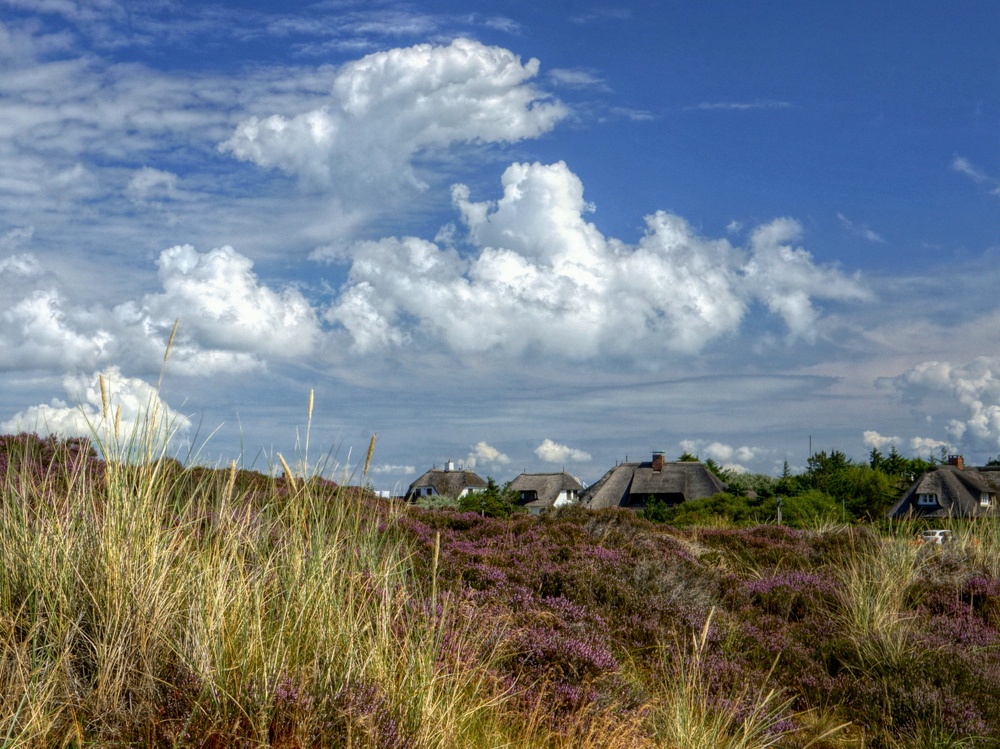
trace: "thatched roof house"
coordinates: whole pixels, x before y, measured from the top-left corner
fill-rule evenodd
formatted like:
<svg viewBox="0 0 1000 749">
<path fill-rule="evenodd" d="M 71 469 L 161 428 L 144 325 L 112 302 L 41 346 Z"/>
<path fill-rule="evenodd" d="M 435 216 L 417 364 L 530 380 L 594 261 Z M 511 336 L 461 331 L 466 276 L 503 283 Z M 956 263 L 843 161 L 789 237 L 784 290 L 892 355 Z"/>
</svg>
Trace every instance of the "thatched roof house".
<svg viewBox="0 0 1000 749">
<path fill-rule="evenodd" d="M 889 517 L 902 518 L 907 516 L 932 518 L 953 517 L 982 517 L 1000 514 L 997 503 L 1000 492 L 1000 466 L 978 468 L 965 466 L 961 455 L 949 456 L 949 463 L 935 466 L 922 474 L 887 513 Z"/>
<path fill-rule="evenodd" d="M 662 452 L 654 452 L 651 462 L 625 462 L 611 469 L 597 482 L 584 492 L 580 501 L 590 509 L 602 509 L 610 507 L 627 507 L 641 510 L 651 497 L 673 504 L 704 497 L 726 491 L 727 486 L 702 463 L 697 461 L 665 462 Z"/>
<path fill-rule="evenodd" d="M 558 473 L 522 473 L 511 482 L 510 488 L 519 493 L 519 504 L 527 508 L 531 514 L 539 514 L 546 510 L 566 504 L 577 502 L 584 487 L 579 480 L 565 472 Z"/>
<path fill-rule="evenodd" d="M 421 476 L 410 485 L 405 497 L 406 501 L 413 501 L 421 497 L 439 495 L 459 498 L 472 491 L 479 491 L 487 487 L 487 482 L 482 478 L 472 471 L 460 469 L 456 470 L 453 462 L 449 461 L 444 469 L 433 468 Z"/>
</svg>

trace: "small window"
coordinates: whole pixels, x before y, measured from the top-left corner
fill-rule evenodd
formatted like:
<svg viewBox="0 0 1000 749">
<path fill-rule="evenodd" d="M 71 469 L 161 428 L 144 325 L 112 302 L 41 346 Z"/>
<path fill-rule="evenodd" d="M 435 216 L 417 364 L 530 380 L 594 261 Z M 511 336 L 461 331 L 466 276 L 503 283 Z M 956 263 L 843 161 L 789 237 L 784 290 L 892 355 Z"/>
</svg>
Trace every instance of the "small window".
<svg viewBox="0 0 1000 749">
<path fill-rule="evenodd" d="M 980 506 L 985 507 L 989 507 L 992 502 L 992 495 L 986 492 L 982 492 L 980 498 Z"/>
<path fill-rule="evenodd" d="M 938 502 L 936 494 L 923 493 L 925 494 L 918 494 L 917 501 L 918 505 L 936 505 Z"/>
</svg>

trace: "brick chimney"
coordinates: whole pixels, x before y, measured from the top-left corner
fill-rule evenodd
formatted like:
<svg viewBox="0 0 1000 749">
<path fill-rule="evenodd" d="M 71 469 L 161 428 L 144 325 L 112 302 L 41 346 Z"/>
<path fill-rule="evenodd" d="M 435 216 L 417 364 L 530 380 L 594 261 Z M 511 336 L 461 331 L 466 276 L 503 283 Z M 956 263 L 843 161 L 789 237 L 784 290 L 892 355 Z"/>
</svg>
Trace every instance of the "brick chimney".
<svg viewBox="0 0 1000 749">
<path fill-rule="evenodd" d="M 948 465 L 955 466 L 959 470 L 964 470 L 964 460 L 962 455 L 956 454 L 952 454 L 954 455 L 949 455 L 947 460 Z"/>
<path fill-rule="evenodd" d="M 662 471 L 664 464 L 664 451 L 654 451 L 652 454 L 652 470 L 658 472 Z"/>
</svg>

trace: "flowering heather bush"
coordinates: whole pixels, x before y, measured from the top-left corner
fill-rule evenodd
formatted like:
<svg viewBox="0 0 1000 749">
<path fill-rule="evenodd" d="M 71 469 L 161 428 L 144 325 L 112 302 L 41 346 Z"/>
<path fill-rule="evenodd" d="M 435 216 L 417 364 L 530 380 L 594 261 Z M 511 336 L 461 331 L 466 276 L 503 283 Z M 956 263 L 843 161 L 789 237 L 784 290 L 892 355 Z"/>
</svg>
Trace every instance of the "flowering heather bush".
<svg viewBox="0 0 1000 749">
<path fill-rule="evenodd" d="M 188 670 L 172 674 L 169 684 L 162 692 L 153 723 L 156 733 L 154 743 L 187 749 L 207 747 L 260 747 L 259 734 L 264 733 L 267 746 L 290 747 L 337 745 L 370 747 L 374 749 L 413 749 L 415 743 L 393 705 L 375 684 L 363 682 L 346 683 L 334 688 L 318 690 L 307 680 L 298 680 L 283 672 L 265 684 L 249 683 L 239 695 L 225 696 Z M 260 716 L 266 724 L 262 732 L 250 715 Z M 214 709 L 205 709 L 206 697 Z M 226 720 L 220 720 L 220 713 L 228 715 Z"/>
<path fill-rule="evenodd" d="M 36 435 L 23 433 L 18 435 L 0 435 L 0 487 L 3 491 L 17 494 L 25 501 L 43 500 L 51 503 L 64 499 L 73 486 L 96 486 L 104 475 L 105 463 L 97 458 L 97 453 L 89 440 L 82 438 L 59 440 L 54 437 L 41 438 Z"/>
<path fill-rule="evenodd" d="M 799 570 L 780 571 L 758 578 L 752 578 L 743 582 L 743 590 L 750 598 L 753 604 L 764 612 L 790 621 L 800 621 L 812 615 L 817 615 L 829 607 L 836 597 L 835 587 L 829 579 L 810 572 Z"/>
<path fill-rule="evenodd" d="M 817 535 L 813 532 L 790 529 L 784 526 L 759 525 L 749 529 L 732 530 L 728 529 L 703 529 L 698 532 L 698 540 L 707 547 L 723 553 L 730 564 L 735 564 L 747 570 L 764 570 L 776 567 L 802 569 L 808 567 L 813 550 L 811 542 Z"/>
<path fill-rule="evenodd" d="M 469 514 L 410 512 L 400 523 L 419 543 L 425 565 L 440 532 L 440 579 L 456 590 L 467 590 L 484 615 L 509 617 L 512 655 L 501 663 L 509 680 L 536 679 L 552 686 L 547 698 L 552 706 L 569 710 L 588 699 L 638 705 L 656 693 L 656 686 L 641 674 L 649 669 L 640 653 L 660 646 L 675 659 L 684 655 L 668 638 L 700 628 L 711 608 L 717 609 L 700 658 L 700 686 L 710 709 L 750 715 L 756 687 L 769 678 L 801 712 L 822 705 L 865 731 L 871 746 L 890 746 L 903 734 L 916 736 L 929 725 L 944 735 L 1000 737 L 1000 719 L 989 695 L 1000 694 L 997 613 L 1000 608 L 1000 584 L 987 574 L 971 574 L 969 564 L 942 556 L 933 563 L 955 568 L 921 577 L 922 563 L 897 612 L 900 655 L 883 661 L 881 632 L 846 629 L 845 607 L 852 605 L 839 581 L 845 564 L 863 568 L 889 553 L 886 541 L 864 527 L 818 532 L 767 526 L 736 530 L 708 529 L 681 531 L 655 526 L 624 511 L 589 512 L 570 507 L 541 520 L 523 517 L 500 522 Z M 790 715 L 775 722 L 778 734 L 796 723 Z"/>
</svg>

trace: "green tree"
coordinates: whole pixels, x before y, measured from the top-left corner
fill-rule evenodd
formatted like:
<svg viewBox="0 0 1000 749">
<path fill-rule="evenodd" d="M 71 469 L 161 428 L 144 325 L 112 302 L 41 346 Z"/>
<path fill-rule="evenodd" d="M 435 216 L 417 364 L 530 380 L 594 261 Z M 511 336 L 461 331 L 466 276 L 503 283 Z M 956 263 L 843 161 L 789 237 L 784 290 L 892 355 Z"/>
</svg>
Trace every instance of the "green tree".
<svg viewBox="0 0 1000 749">
<path fill-rule="evenodd" d="M 816 453 L 810 457 L 806 476 L 810 487 L 831 496 L 840 503 L 844 514 L 850 518 L 872 520 L 881 517 L 898 497 L 902 489 L 900 485 L 900 474 L 888 472 L 882 468 L 905 466 L 905 460 L 893 449 L 887 459 L 875 450 L 870 457 L 869 464 L 856 464 L 842 452 L 835 450 L 828 454 L 824 451 Z"/>
<path fill-rule="evenodd" d="M 752 492 L 761 498 L 771 497 L 779 493 L 785 494 L 789 492 L 778 492 L 778 487 L 782 479 L 763 473 L 737 473 L 727 472 L 725 479 L 730 492 L 736 494 L 748 494 Z"/>
<path fill-rule="evenodd" d="M 477 512 L 484 516 L 504 518 L 508 517 L 518 510 L 517 503 L 518 493 L 510 488 L 510 481 L 500 486 L 492 477 L 488 477 L 486 487 L 479 491 L 470 491 L 458 500 L 458 508 L 465 512 Z"/>
</svg>

